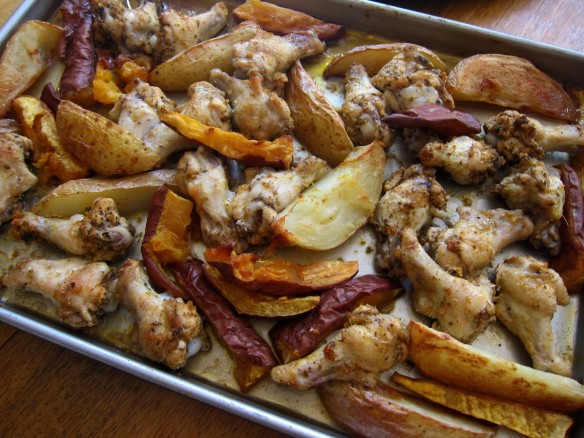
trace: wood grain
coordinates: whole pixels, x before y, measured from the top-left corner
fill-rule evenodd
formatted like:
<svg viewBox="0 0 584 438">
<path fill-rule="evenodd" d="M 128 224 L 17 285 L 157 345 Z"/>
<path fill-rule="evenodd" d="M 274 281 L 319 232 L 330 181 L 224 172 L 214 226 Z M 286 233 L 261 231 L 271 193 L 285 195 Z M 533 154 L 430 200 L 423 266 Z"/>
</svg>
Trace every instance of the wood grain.
<svg viewBox="0 0 584 438">
<path fill-rule="evenodd" d="M 40 436 L 63 437 L 75 436 L 208 437 L 282 437 L 283 435 L 136 378 L 7 326 L 0 323 L 0 437 Z M 401 0 L 387 3 L 532 39 L 584 52 L 584 0 Z M 0 23 L 8 17 L 19 0 L 2 0 Z"/>
</svg>

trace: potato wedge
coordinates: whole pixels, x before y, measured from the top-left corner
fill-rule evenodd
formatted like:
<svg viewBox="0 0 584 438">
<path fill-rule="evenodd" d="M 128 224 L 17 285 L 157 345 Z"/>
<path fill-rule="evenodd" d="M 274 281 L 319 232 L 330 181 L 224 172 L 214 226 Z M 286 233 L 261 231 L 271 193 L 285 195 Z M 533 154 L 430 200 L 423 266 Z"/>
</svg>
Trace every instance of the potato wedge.
<svg viewBox="0 0 584 438">
<path fill-rule="evenodd" d="M 386 385 L 379 384 L 376 388 L 369 388 L 351 382 L 333 381 L 318 387 L 318 393 L 325 408 L 334 421 L 355 435 L 371 438 L 399 437 L 404 438 L 417 438 L 494 437 L 494 429 L 472 419 L 447 410 L 439 406 L 400 392 Z"/>
<path fill-rule="evenodd" d="M 30 87 L 50 65 L 58 50 L 59 45 L 64 33 L 61 28 L 45 22 L 34 20 L 30 20 L 23 23 L 12 36 L 8 42 L 0 60 L 0 119 L 10 110 L 13 100 Z"/>
<path fill-rule="evenodd" d="M 353 149 L 353 145 L 346 131 L 341 117 L 328 101 L 318 86 L 305 70 L 298 60 L 289 71 L 289 81 L 286 86 L 284 97 L 289 107 L 294 123 L 294 133 L 297 139 L 311 152 L 318 157 L 327 161 L 330 165 L 335 166 L 341 163 Z"/>
<path fill-rule="evenodd" d="M 502 399 L 518 402 L 545 409 L 563 412 L 574 412 L 584 408 L 584 386 L 572 379 L 551 373 L 541 371 L 500 358 L 460 342 L 445 333 L 439 332 L 415 321 L 410 321 L 408 328 L 410 358 L 424 375 L 445 383 Z"/>
<path fill-rule="evenodd" d="M 480 54 L 463 59 L 451 70 L 447 83 L 447 89 L 455 101 L 483 102 L 497 105 L 523 112 L 530 112 L 573 122 L 578 120 L 576 105 L 560 84 L 536 67 L 528 60 L 514 56 L 495 54 Z"/>
<path fill-rule="evenodd" d="M 253 22 L 244 22 L 234 28 L 227 34 L 204 41 L 180 53 L 168 60 L 158 65 L 150 74 L 150 84 L 158 87 L 165 91 L 186 91 L 190 85 L 198 81 L 209 80 L 209 73 L 214 68 L 218 68 L 231 75 L 234 69 L 232 65 L 233 47 L 236 43 L 246 41 L 252 38 L 261 28 Z"/>
<path fill-rule="evenodd" d="M 439 56 L 425 47 L 410 43 L 391 43 L 387 44 L 380 44 L 359 46 L 340 54 L 333 59 L 324 70 L 324 77 L 327 78 L 333 76 L 345 76 L 350 66 L 354 64 L 360 64 L 364 66 L 370 77 L 377 74 L 380 69 L 397 55 L 403 52 L 416 50 L 425 56 L 433 65 L 437 69 L 446 71 L 446 66 Z"/>
<path fill-rule="evenodd" d="M 336 247 L 345 241 L 364 224 L 372 213 L 380 197 L 385 165 L 385 155 L 382 142 L 377 140 L 370 145 L 358 147 L 338 166 L 310 187 L 276 217 L 272 225 L 275 235 L 273 241 L 281 246 L 294 245 L 307 249 L 324 250 Z"/>
<path fill-rule="evenodd" d="M 58 108 L 56 118 L 57 129 L 64 145 L 78 160 L 100 174 L 107 176 L 122 176 L 131 175 L 151 170 L 158 166 L 163 159 L 132 134 L 112 121 L 94 112 L 86 110 L 72 102 L 63 100 Z"/>
<path fill-rule="evenodd" d="M 163 185 L 167 185 L 171 187 L 176 187 L 175 180 L 176 171 L 164 169 L 118 179 L 102 179 L 92 178 L 72 180 L 57 187 L 31 208 L 34 213 L 47 217 L 60 217 L 67 218 L 75 214 L 83 213 L 86 208 L 90 207 L 95 199 L 101 197 L 113 198 L 121 215 L 126 215 L 141 211 L 147 210 L 153 195 L 157 188 Z"/>
<path fill-rule="evenodd" d="M 573 419 L 566 415 L 533 407 L 519 403 L 507 401 L 488 396 L 475 394 L 460 388 L 456 388 L 427 379 L 414 379 L 395 372 L 391 377 L 392 381 L 429 400 L 462 413 L 506 427 L 529 437 L 538 438 L 564 438 L 573 423 Z"/>
</svg>

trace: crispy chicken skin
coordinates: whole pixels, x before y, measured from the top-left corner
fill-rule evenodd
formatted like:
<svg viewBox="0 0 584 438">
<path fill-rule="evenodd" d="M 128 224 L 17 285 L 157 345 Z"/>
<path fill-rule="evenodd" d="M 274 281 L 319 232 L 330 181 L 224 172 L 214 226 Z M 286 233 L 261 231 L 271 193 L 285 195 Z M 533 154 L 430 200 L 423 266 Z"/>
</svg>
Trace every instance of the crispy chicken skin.
<svg viewBox="0 0 584 438">
<path fill-rule="evenodd" d="M 351 141 L 356 145 L 367 145 L 377 139 L 382 141 L 385 147 L 391 146 L 394 138 L 394 133 L 386 123 L 382 122 L 382 118 L 388 114 L 388 105 L 382 93 L 373 86 L 364 66 L 356 64 L 350 67 L 345 77 L 345 98 L 340 113 Z"/>
<path fill-rule="evenodd" d="M 291 132 L 293 128 L 293 121 L 287 103 L 274 92 L 266 89 L 262 86 L 262 77 L 256 76 L 246 80 L 234 78 L 218 69 L 213 69 L 210 75 L 210 80 L 213 85 L 225 92 L 233 109 L 233 123 L 238 131 L 248 138 L 256 140 L 271 140 Z"/>
<path fill-rule="evenodd" d="M 218 2 L 207 11 L 199 14 L 191 15 L 180 13 L 172 9 L 168 9 L 160 14 L 159 19 L 161 26 L 155 51 L 155 55 L 159 62 L 165 61 L 190 47 L 213 37 L 221 31 L 225 26 L 227 22 L 228 10 L 223 2 Z"/>
<path fill-rule="evenodd" d="M 216 127 L 228 131 L 232 129 L 231 125 L 232 111 L 227 100 L 224 92 L 215 87 L 211 83 L 204 81 L 191 84 L 188 89 L 188 101 L 178 107 L 179 112 L 206 125 Z"/>
<path fill-rule="evenodd" d="M 436 262 L 449 273 L 466 278 L 471 278 L 477 276 L 481 269 L 489 265 L 497 253 L 514 242 L 529 238 L 534 228 L 532 221 L 520 210 L 513 210 L 497 209 L 481 211 L 468 207 L 459 207 L 457 211 L 459 219 L 453 228 L 442 230 L 437 227 L 429 227 L 427 235 L 427 239 Z"/>
<path fill-rule="evenodd" d="M 534 368 L 570 377 L 572 373 L 570 358 L 560 356 L 557 352 L 551 322 L 558 305 L 567 305 L 569 301 L 569 296 L 562 280 L 558 273 L 548 267 L 546 263 L 529 256 L 516 256 L 508 259 L 498 265 L 496 272 L 496 283 L 498 293 L 495 306 L 497 319 L 503 323 L 509 330 L 520 338 L 532 359 Z"/>
<path fill-rule="evenodd" d="M 403 278 L 404 274 L 398 260 L 394 258 L 393 251 L 398 245 L 400 232 L 405 228 L 411 228 L 417 233 L 424 227 L 429 225 L 434 217 L 440 217 L 445 215 L 444 209 L 447 202 L 447 194 L 434 177 L 436 171 L 417 164 L 396 171 L 385 181 L 383 189 L 384 193 L 378 203 L 371 219 L 372 223 L 380 235 L 376 262 L 380 268 L 389 270 L 389 274 L 394 277 Z"/>
<path fill-rule="evenodd" d="M 0 185 L 2 189 L 0 192 L 0 224 L 9 221 L 15 209 L 19 208 L 21 204 L 19 199 L 22 194 L 31 188 L 38 182 L 38 178 L 29 170 L 25 162 L 25 153 L 32 148 L 32 142 L 26 137 L 8 132 L 2 132 L 0 135 Z"/>
<path fill-rule="evenodd" d="M 255 37 L 248 41 L 235 44 L 234 49 L 233 65 L 235 69 L 235 76 L 241 78 L 252 78 L 258 76 L 262 78 L 263 85 L 269 89 L 274 90 L 279 94 L 287 80 L 286 71 L 298 59 L 319 54 L 324 51 L 325 45 L 313 31 L 306 31 L 294 32 L 281 37 L 264 31 L 260 31 Z"/>
<path fill-rule="evenodd" d="M 26 240 L 31 237 L 35 237 L 43 239 L 63 250 L 73 255 L 86 257 L 98 261 L 110 261 L 122 258 L 127 252 L 133 241 L 133 229 L 127 220 L 119 214 L 113 198 L 98 198 L 93 202 L 92 207 L 83 214 L 74 215 L 67 219 L 53 218 L 48 218 L 26 211 L 19 211 L 13 216 L 12 227 L 14 232 L 20 237 Z"/>
<path fill-rule="evenodd" d="M 235 197 L 229 202 L 228 212 L 235 222 L 238 234 L 249 243 L 255 245 L 268 243 L 273 234 L 271 225 L 277 215 L 287 206 L 305 189 L 328 172 L 329 168 L 325 161 L 315 157 L 307 157 L 291 170 L 277 171 L 270 168 L 263 168 L 246 184 L 239 185 L 235 192 Z"/>
<path fill-rule="evenodd" d="M 421 163 L 426 166 L 444 168 L 450 175 L 455 182 L 462 185 L 469 185 L 478 184 L 484 182 L 488 176 L 493 174 L 504 164 L 504 160 L 500 156 L 496 149 L 480 140 L 477 140 L 467 136 L 455 137 L 447 142 L 436 141 L 426 144 L 421 150 L 419 156 Z"/>
<path fill-rule="evenodd" d="M 468 343 L 474 340 L 494 318 L 495 312 L 493 301 L 495 286 L 491 284 L 483 277 L 476 279 L 476 283 L 451 275 L 439 266 L 424 250 L 418 241 L 415 231 L 407 227 L 401 234 L 401 243 L 395 254 L 401 261 L 402 266 L 413 287 L 413 293 L 414 307 L 416 311 L 435 320 L 433 325 L 436 329 L 447 333 L 462 342 Z"/>
<path fill-rule="evenodd" d="M 37 259 L 24 259 L 17 263 L 15 267 L 7 273 L 3 280 L 6 287 L 13 287 L 41 294 L 57 306 L 59 315 L 66 324 L 78 328 L 94 326 L 99 322 L 99 318 L 104 311 L 113 310 L 117 304 L 110 284 L 112 277 L 112 271 L 105 262 L 91 262 L 82 258 L 76 257 L 57 260 Z"/>
<path fill-rule="evenodd" d="M 560 244 L 558 231 L 559 223 L 562 217 L 565 198 L 565 189 L 557 171 L 553 168 L 534 158 L 524 158 L 521 162 L 514 166 L 511 174 L 504 179 L 493 189 L 502 196 L 508 206 L 513 209 L 521 209 L 533 220 L 535 227 L 534 231 L 529 242 L 537 249 L 545 249 L 552 255 L 558 255 Z"/>
<path fill-rule="evenodd" d="M 189 349 L 189 344 L 194 341 L 202 329 L 202 321 L 191 301 L 185 302 L 180 298 L 165 298 L 151 288 L 147 274 L 139 261 L 134 259 L 128 259 L 121 269 L 116 288 L 116 293 L 119 300 L 132 314 L 136 320 L 138 341 L 143 352 L 148 358 L 157 362 L 164 362 L 169 368 L 176 369 L 183 367 L 192 353 Z"/>
<path fill-rule="evenodd" d="M 427 58 L 416 50 L 399 53 L 390 61 L 372 78 L 372 82 L 375 87 L 382 91 L 389 105 L 393 112 L 401 112 L 414 107 L 429 104 L 439 104 L 454 110 L 454 102 L 445 86 L 447 78 L 445 73 L 435 68 Z"/>
<path fill-rule="evenodd" d="M 374 307 L 367 305 L 361 305 L 348 315 L 348 321 L 345 326 L 334 339 L 304 358 L 282 365 L 274 367 L 271 372 L 271 377 L 278 385 L 289 386 L 300 389 L 309 389 L 332 380 L 340 380 L 358 382 L 368 385 L 374 386 L 378 379 L 379 375 L 405 360 L 407 356 L 406 333 L 398 319 L 379 313 Z"/>
</svg>

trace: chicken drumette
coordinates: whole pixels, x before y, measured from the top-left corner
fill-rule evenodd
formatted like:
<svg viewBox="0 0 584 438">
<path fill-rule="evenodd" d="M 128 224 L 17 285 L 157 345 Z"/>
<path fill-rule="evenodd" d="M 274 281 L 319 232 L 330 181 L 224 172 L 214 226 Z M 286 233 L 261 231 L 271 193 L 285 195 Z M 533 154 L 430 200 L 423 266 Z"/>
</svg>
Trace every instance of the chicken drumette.
<svg viewBox="0 0 584 438">
<path fill-rule="evenodd" d="M 147 274 L 139 261 L 134 259 L 128 259 L 121 269 L 116 288 L 116 293 L 120 302 L 131 312 L 136 321 L 138 341 L 143 352 L 149 359 L 159 362 L 164 362 L 169 368 L 176 369 L 183 367 L 189 358 L 198 352 L 201 346 L 202 338 L 198 337 L 202 329 L 202 321 L 191 301 L 185 303 L 181 298 L 160 295 L 151 288 Z"/>
<path fill-rule="evenodd" d="M 127 220 L 119 214 L 113 198 L 98 198 L 93 202 L 92 207 L 83 214 L 76 214 L 67 219 L 48 218 L 26 211 L 19 211 L 13 216 L 12 226 L 17 235 L 26 240 L 31 237 L 36 237 L 46 240 L 61 249 L 73 255 L 86 257 L 98 261 L 109 261 L 119 259 L 125 255 L 133 241 L 133 229 Z"/>
<path fill-rule="evenodd" d="M 303 389 L 309 389 L 332 380 L 340 380 L 358 382 L 374 386 L 380 375 L 405 360 L 407 356 L 407 348 L 405 331 L 398 319 L 379 313 L 373 306 L 363 305 L 348 315 L 348 321 L 344 328 L 328 343 L 304 358 L 282 365 L 274 367 L 271 372 L 272 379 L 278 384 Z"/>
<path fill-rule="evenodd" d="M 100 315 L 106 311 L 113 311 L 117 305 L 111 284 L 112 276 L 112 271 L 105 262 L 90 262 L 85 259 L 76 257 L 57 260 L 37 259 L 24 259 L 17 263 L 15 267 L 8 272 L 3 280 L 6 287 L 13 287 L 41 294 L 56 305 L 60 317 L 67 324 L 76 328 L 95 326 L 99 321 Z"/>
<path fill-rule="evenodd" d="M 189 86 L 188 91 L 188 101 L 178 107 L 179 112 L 208 126 L 216 127 L 227 131 L 231 131 L 231 125 L 232 111 L 226 98 L 225 93 L 206 81 L 200 81 Z"/>
<path fill-rule="evenodd" d="M 498 293 L 495 306 L 497 319 L 503 323 L 509 330 L 520 338 L 532 359 L 534 368 L 571 377 L 572 372 L 570 358 L 560 356 L 557 352 L 551 322 L 558 305 L 568 305 L 569 297 L 563 282 L 558 273 L 548 268 L 547 264 L 531 257 L 525 256 L 515 256 L 498 265 L 496 273 L 496 281 Z"/>
</svg>

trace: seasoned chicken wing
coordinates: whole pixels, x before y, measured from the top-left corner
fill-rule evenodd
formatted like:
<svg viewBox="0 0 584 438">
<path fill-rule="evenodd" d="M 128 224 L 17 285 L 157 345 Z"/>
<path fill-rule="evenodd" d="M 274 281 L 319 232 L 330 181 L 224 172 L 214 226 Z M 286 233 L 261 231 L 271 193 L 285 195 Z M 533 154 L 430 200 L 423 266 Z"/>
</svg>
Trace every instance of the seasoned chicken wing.
<svg viewBox="0 0 584 438">
<path fill-rule="evenodd" d="M 116 293 L 120 302 L 130 311 L 136 320 L 138 341 L 143 352 L 149 359 L 159 362 L 164 362 L 169 368 L 176 369 L 183 367 L 189 358 L 198 352 L 201 346 L 202 338 L 197 338 L 202 329 L 202 321 L 191 301 L 185 302 L 180 298 L 160 295 L 151 288 L 147 274 L 139 261 L 134 259 L 128 259 L 121 269 L 116 288 Z"/>
<path fill-rule="evenodd" d="M 113 311 L 117 305 L 111 282 L 113 272 L 105 262 L 90 262 L 85 259 L 76 257 L 57 260 L 37 259 L 24 259 L 17 263 L 15 267 L 8 272 L 3 280 L 6 287 L 14 287 L 32 292 L 39 293 L 54 303 L 62 320 L 67 324 L 77 328 L 94 326 L 98 323 L 101 315 L 107 311 Z"/>
<path fill-rule="evenodd" d="M 165 61 L 188 48 L 213 37 L 223 29 L 227 22 L 228 10 L 223 2 L 218 2 L 211 7 L 208 11 L 198 14 L 193 15 L 180 13 L 172 9 L 168 9 L 160 14 L 159 19 L 161 27 L 155 51 L 156 57 L 159 62 Z"/>
<path fill-rule="evenodd" d="M 444 168 L 450 175 L 454 181 L 462 185 L 469 185 L 478 184 L 484 182 L 488 176 L 496 172 L 504 163 L 504 161 L 496 149 L 480 140 L 476 140 L 467 136 L 458 136 L 445 143 L 440 141 L 430 142 L 423 147 L 420 152 L 419 157 L 424 166 Z"/>
<path fill-rule="evenodd" d="M 248 41 L 235 44 L 233 63 L 236 77 L 246 78 L 261 77 L 264 86 L 279 93 L 287 81 L 286 71 L 298 59 L 319 54 L 324 51 L 325 45 L 318 37 L 314 31 L 305 31 L 295 32 L 282 36 L 278 36 L 261 30 L 255 37 Z"/>
<path fill-rule="evenodd" d="M 536 248 L 545 249 L 552 255 L 557 255 L 560 243 L 558 231 L 559 223 L 562 217 L 565 198 L 565 190 L 557 170 L 534 158 L 526 158 L 512 168 L 512 173 L 506 177 L 495 187 L 495 191 L 503 197 L 507 205 L 513 209 L 521 209 L 533 220 L 535 227 L 534 231 L 529 242 Z"/>
<path fill-rule="evenodd" d="M 568 305 L 569 297 L 565 286 L 559 274 L 548 267 L 546 263 L 528 256 L 516 256 L 508 259 L 498 265 L 496 272 L 496 283 L 498 293 L 495 306 L 497 319 L 503 323 L 509 330 L 520 338 L 532 359 L 534 368 L 570 377 L 572 376 L 571 358 L 558 355 L 551 322 L 558 305 Z"/>
<path fill-rule="evenodd" d="M 179 112 L 208 126 L 216 127 L 227 131 L 231 131 L 231 123 L 232 111 L 226 98 L 225 93 L 206 81 L 202 81 L 191 84 L 188 89 L 188 101 L 177 108 Z"/>
<path fill-rule="evenodd" d="M 395 258 L 393 252 L 398 245 L 400 232 L 405 228 L 411 228 L 417 233 L 424 227 L 429 225 L 434 217 L 441 217 L 445 215 L 444 209 L 448 198 L 446 192 L 434 177 L 435 171 L 418 164 L 395 172 L 385 181 L 383 189 L 384 193 L 378 203 L 372 217 L 371 221 L 380 235 L 376 262 L 380 268 L 389 270 L 390 275 L 401 279 L 404 274 L 399 263 Z"/>
<path fill-rule="evenodd" d="M 429 104 L 440 104 L 450 109 L 454 109 L 454 102 L 445 86 L 447 78 L 445 73 L 435 68 L 431 62 L 422 54 L 415 50 L 400 53 L 384 66 L 379 71 L 372 79 L 373 85 L 382 91 L 389 105 L 394 112 L 401 112 L 414 107 Z"/>
<path fill-rule="evenodd" d="M 414 307 L 416 311 L 435 320 L 433 327 L 445 332 L 462 342 L 470 342 L 483 331 L 490 321 L 494 320 L 495 310 L 493 300 L 495 287 L 483 277 L 475 279 L 476 283 L 449 274 L 436 263 L 424 250 L 420 244 L 413 229 L 407 228 L 401 234 L 401 243 L 395 254 L 400 260 L 403 268 L 413 287 L 413 293 Z"/>
<path fill-rule="evenodd" d="M 0 186 L 2 189 L 0 192 L 0 224 L 9 221 L 15 209 L 21 207 L 20 196 L 31 188 L 38 182 L 38 178 L 29 170 L 25 162 L 25 156 L 26 152 L 31 150 L 32 146 L 32 142 L 26 137 L 8 132 L 2 132 L 0 135 Z"/>
<path fill-rule="evenodd" d="M 340 380 L 358 382 L 374 386 L 380 375 L 405 360 L 407 356 L 407 348 L 405 331 L 398 319 L 379 313 L 376 308 L 368 305 L 361 305 L 348 315 L 348 321 L 343 329 L 328 343 L 304 358 L 274 367 L 271 372 L 272 379 L 278 384 L 303 389 L 309 389 L 332 380 Z"/>
<path fill-rule="evenodd" d="M 498 209 L 481 211 L 468 207 L 459 207 L 457 210 L 459 219 L 453 228 L 442 230 L 437 227 L 429 227 L 427 235 L 427 240 L 430 245 L 435 261 L 448 272 L 464 278 L 474 277 L 479 274 L 480 270 L 491 263 L 495 255 L 504 248 L 516 241 L 528 239 L 535 228 L 532 222 L 521 210 L 512 210 Z"/>
<path fill-rule="evenodd" d="M 257 140 L 271 140 L 291 132 L 293 128 L 293 121 L 287 103 L 274 92 L 266 89 L 262 86 L 262 78 L 258 76 L 245 80 L 233 78 L 217 68 L 211 71 L 210 80 L 213 85 L 225 92 L 233 109 L 233 122 L 237 130 L 246 137 Z"/>
<path fill-rule="evenodd" d="M 293 169 L 282 171 L 276 171 L 270 168 L 261 169 L 249 183 L 240 185 L 236 190 L 235 195 L 229 205 L 228 210 L 235 223 L 239 235 L 248 242 L 255 245 L 267 243 L 272 235 L 271 225 L 277 215 L 288 205 L 305 189 L 328 172 L 329 168 L 325 161 L 315 157 L 308 157 L 302 161 Z"/>
<path fill-rule="evenodd" d="M 82 256 L 98 261 L 106 261 L 117 260 L 126 254 L 133 240 L 133 229 L 127 220 L 119 214 L 113 198 L 98 198 L 93 203 L 91 208 L 83 214 L 76 214 L 67 219 L 53 218 L 48 218 L 26 211 L 16 212 L 13 218 L 12 226 L 17 235 L 26 240 L 31 237 L 41 238 L 53 244 L 59 248 L 73 255 Z"/>
<path fill-rule="evenodd" d="M 394 133 L 386 123 L 382 122 L 382 118 L 388 114 L 388 105 L 382 93 L 373 86 L 364 66 L 356 64 L 350 67 L 345 77 L 345 99 L 340 111 L 347 133 L 354 145 L 368 145 L 376 139 L 382 141 L 385 147 L 391 146 L 394 138 Z"/>
</svg>

